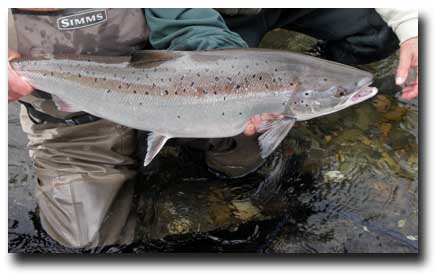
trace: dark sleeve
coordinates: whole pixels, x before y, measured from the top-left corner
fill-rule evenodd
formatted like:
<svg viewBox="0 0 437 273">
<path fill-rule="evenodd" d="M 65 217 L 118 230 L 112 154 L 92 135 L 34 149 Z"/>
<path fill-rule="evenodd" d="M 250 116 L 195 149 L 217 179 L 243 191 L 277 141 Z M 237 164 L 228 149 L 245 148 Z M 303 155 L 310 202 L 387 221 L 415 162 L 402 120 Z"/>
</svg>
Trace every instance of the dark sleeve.
<svg viewBox="0 0 437 273">
<path fill-rule="evenodd" d="M 181 50 L 202 50 L 218 48 L 235 48 L 248 47 L 247 43 L 236 33 L 231 31 L 226 25 L 221 15 L 213 9 L 161 9 L 155 8 L 153 9 L 145 9 L 145 15 L 150 31 L 149 41 L 154 48 L 158 49 Z"/>
</svg>

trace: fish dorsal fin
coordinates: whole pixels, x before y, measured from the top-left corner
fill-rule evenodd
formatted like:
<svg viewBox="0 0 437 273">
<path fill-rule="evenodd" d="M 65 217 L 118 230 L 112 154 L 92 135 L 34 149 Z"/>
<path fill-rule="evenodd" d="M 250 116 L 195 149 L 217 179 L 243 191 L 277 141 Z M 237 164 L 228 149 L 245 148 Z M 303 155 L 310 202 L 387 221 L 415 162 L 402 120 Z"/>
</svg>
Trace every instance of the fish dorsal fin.
<svg viewBox="0 0 437 273">
<path fill-rule="evenodd" d="M 288 133 L 293 126 L 296 120 L 295 118 L 287 116 L 281 119 L 263 121 L 260 127 L 262 130 L 266 130 L 258 139 L 260 150 L 261 157 L 265 159 L 273 152 L 282 141 Z"/>
<path fill-rule="evenodd" d="M 131 56 L 130 65 L 134 67 L 139 67 L 148 68 L 160 65 L 164 62 L 172 60 L 180 57 L 183 55 L 179 52 L 177 52 L 166 50 L 146 50 L 142 51 L 138 51 L 134 52 Z"/>
<path fill-rule="evenodd" d="M 152 132 L 148 135 L 147 140 L 147 152 L 144 161 L 144 166 L 147 166 L 159 152 L 169 138 L 169 137 Z"/>
</svg>

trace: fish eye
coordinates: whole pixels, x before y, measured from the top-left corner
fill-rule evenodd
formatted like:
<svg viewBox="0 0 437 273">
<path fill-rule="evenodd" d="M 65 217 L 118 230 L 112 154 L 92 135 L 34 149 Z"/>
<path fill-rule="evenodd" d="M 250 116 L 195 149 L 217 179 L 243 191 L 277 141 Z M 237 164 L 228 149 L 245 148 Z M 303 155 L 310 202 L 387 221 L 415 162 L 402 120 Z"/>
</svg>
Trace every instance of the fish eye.
<svg viewBox="0 0 437 273">
<path fill-rule="evenodd" d="M 342 97 L 346 95 L 347 91 L 345 88 L 339 87 L 336 92 L 335 97 Z"/>
</svg>

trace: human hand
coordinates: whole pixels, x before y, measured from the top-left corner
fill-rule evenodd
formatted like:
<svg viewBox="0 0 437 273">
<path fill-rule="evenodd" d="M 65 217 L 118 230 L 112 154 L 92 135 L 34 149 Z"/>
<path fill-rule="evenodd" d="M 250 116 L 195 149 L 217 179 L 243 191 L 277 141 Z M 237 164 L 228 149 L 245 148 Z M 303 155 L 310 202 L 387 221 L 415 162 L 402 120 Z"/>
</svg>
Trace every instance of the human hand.
<svg viewBox="0 0 437 273">
<path fill-rule="evenodd" d="M 21 57 L 18 53 L 14 51 L 9 49 L 8 52 L 8 102 L 11 102 L 16 100 L 22 96 L 29 95 L 33 90 L 33 88 L 15 72 L 9 62 L 13 59 Z"/>
<path fill-rule="evenodd" d="M 401 85 L 407 80 L 409 69 L 416 69 L 416 78 L 409 82 L 407 86 L 403 87 L 402 92 L 402 98 L 407 99 L 413 99 L 418 96 L 418 37 L 417 37 L 404 41 L 400 46 L 400 58 L 396 76 L 396 84 Z"/>
</svg>

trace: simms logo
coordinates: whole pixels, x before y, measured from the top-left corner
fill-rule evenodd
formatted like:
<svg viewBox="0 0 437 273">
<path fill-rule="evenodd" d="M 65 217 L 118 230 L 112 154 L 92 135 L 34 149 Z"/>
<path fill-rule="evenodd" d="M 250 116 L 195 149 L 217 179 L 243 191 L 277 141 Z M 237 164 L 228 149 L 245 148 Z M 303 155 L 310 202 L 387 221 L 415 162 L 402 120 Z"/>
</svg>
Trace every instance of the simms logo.
<svg viewBox="0 0 437 273">
<path fill-rule="evenodd" d="M 90 26 L 102 23 L 107 20 L 106 10 L 94 10 L 86 12 L 62 17 L 57 19 L 57 23 L 58 29 L 63 30 L 67 30 L 81 28 Z"/>
</svg>

